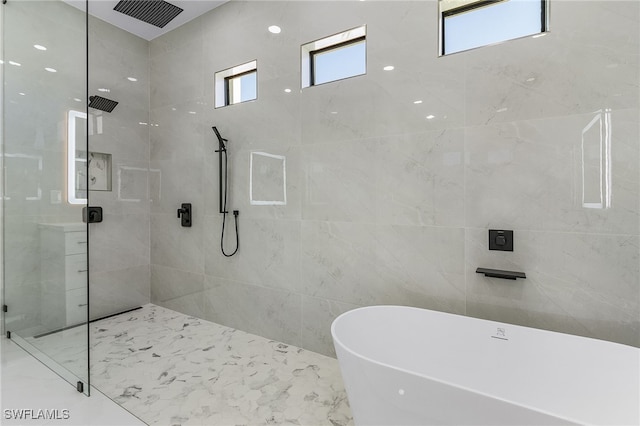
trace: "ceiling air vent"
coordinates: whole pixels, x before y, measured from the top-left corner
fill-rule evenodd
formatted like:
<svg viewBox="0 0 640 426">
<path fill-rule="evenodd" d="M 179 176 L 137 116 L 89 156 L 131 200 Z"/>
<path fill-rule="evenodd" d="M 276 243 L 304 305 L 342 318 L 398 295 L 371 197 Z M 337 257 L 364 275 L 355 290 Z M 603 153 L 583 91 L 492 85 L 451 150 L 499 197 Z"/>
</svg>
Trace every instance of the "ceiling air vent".
<svg viewBox="0 0 640 426">
<path fill-rule="evenodd" d="M 162 28 L 183 11 L 183 9 L 163 0 L 121 0 L 114 8 L 114 10 L 155 26 Z"/>
</svg>

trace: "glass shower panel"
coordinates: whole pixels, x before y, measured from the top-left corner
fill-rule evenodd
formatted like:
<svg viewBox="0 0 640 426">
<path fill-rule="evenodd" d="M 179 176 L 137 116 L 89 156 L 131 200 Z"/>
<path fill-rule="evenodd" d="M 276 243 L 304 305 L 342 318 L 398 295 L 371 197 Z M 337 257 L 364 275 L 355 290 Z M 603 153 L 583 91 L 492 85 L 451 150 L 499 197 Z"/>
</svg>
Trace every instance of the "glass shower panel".
<svg viewBox="0 0 640 426">
<path fill-rule="evenodd" d="M 82 209 L 86 202 L 86 174 L 87 162 L 86 87 L 87 82 L 86 21 L 85 13 L 60 1 L 37 1 L 9 0 L 3 7 L 2 43 L 4 75 L 2 152 L 4 164 L 3 176 L 4 302 L 7 306 L 5 328 L 11 339 L 35 356 L 84 393 L 89 394 L 87 225 L 82 222 Z M 72 173 L 75 188 L 67 188 Z"/>
</svg>

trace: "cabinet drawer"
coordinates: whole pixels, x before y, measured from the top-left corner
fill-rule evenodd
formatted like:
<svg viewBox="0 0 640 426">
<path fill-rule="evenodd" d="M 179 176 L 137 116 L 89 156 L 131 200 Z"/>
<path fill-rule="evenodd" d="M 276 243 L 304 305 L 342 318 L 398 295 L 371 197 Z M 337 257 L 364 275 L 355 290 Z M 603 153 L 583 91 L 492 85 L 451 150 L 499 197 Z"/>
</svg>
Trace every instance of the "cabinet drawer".
<svg viewBox="0 0 640 426">
<path fill-rule="evenodd" d="M 73 254 L 65 257 L 65 270 L 66 290 L 70 290 L 80 288 L 87 288 L 87 254 Z"/>
<path fill-rule="evenodd" d="M 87 321 L 87 293 L 85 288 L 68 291 L 66 293 L 66 321 L 68 326 L 83 323 Z"/>
<path fill-rule="evenodd" d="M 65 254 L 69 255 L 70 254 L 87 253 L 87 237 L 86 232 L 66 232 L 65 235 Z"/>
</svg>

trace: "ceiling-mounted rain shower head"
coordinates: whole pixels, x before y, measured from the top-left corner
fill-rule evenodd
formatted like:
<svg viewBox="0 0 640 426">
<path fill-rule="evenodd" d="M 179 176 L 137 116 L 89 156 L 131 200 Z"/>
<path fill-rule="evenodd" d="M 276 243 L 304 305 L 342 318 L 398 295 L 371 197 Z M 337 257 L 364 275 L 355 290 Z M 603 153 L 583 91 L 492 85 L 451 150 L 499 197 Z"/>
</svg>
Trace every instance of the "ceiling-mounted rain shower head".
<svg viewBox="0 0 640 426">
<path fill-rule="evenodd" d="M 163 0 L 121 0 L 114 8 L 114 10 L 160 28 L 165 26 L 183 11 L 183 9 Z"/>
<path fill-rule="evenodd" d="M 118 102 L 105 98 L 98 96 L 90 96 L 89 98 L 90 102 L 88 106 L 95 109 L 101 110 L 106 112 L 111 113 L 118 104 Z"/>
</svg>

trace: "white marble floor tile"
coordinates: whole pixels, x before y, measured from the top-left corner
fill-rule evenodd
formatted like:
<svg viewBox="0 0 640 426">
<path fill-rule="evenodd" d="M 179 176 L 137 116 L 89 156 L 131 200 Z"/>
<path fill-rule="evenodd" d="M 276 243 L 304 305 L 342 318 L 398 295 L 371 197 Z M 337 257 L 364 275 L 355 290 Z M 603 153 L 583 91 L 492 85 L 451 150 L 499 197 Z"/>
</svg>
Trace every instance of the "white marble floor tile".
<svg viewBox="0 0 640 426">
<path fill-rule="evenodd" d="M 276 424 L 349 426 L 353 423 L 337 360 L 309 351 L 149 304 L 135 311 L 92 323 L 91 350 L 91 373 L 92 385 L 149 425 L 257 425 Z M 38 339 L 38 346 L 59 360 L 68 349 L 58 347 L 46 348 L 48 338 L 53 343 L 54 335 Z"/>
</svg>

